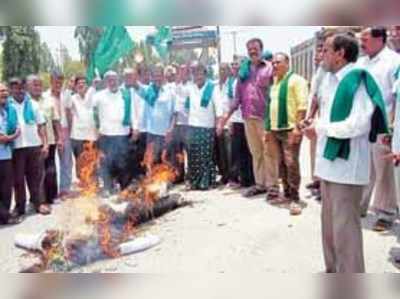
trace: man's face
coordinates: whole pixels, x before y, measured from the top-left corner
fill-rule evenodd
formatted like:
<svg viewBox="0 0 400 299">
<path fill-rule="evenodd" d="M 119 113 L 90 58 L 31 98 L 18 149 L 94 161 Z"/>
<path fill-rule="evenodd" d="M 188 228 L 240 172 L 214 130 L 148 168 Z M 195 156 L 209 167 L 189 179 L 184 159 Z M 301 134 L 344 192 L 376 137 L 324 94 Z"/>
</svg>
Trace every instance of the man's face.
<svg viewBox="0 0 400 299">
<path fill-rule="evenodd" d="M 87 84 L 85 79 L 79 79 L 77 83 L 76 84 L 76 91 L 80 94 L 84 94 L 86 92 L 87 88 Z"/>
<path fill-rule="evenodd" d="M 32 97 L 37 98 L 39 98 L 42 94 L 43 90 L 43 86 L 42 81 L 38 79 L 33 79 L 28 85 L 28 90 Z"/>
<path fill-rule="evenodd" d="M 369 56 L 373 56 L 378 53 L 383 46 L 383 42 L 381 38 L 376 38 L 372 37 L 371 32 L 370 30 L 367 30 L 363 31 L 360 38 L 361 44 L 361 48 L 364 53 Z"/>
<path fill-rule="evenodd" d="M 62 77 L 58 77 L 60 78 L 51 78 L 51 83 L 50 81 L 51 86 L 51 90 L 55 93 L 57 94 L 61 93 L 62 87 L 63 86 L 64 78 Z"/>
<path fill-rule="evenodd" d="M 73 76 L 69 79 L 68 84 L 68 89 L 70 89 L 70 90 L 74 91 L 76 87 L 75 84 L 76 78 L 77 77 Z"/>
<path fill-rule="evenodd" d="M 281 77 L 282 77 L 288 72 L 289 68 L 289 64 L 284 55 L 281 55 L 279 54 L 274 56 L 272 64 L 273 64 L 273 68 L 274 76 Z"/>
<path fill-rule="evenodd" d="M 186 66 L 181 66 L 179 72 L 180 79 L 185 82 L 189 80 L 190 74 L 190 69 Z"/>
<path fill-rule="evenodd" d="M 10 89 L 12 97 L 18 101 L 21 102 L 23 101 L 25 96 L 25 91 L 22 82 L 16 82 L 11 85 Z"/>
<path fill-rule="evenodd" d="M 324 45 L 323 52 L 323 67 L 328 71 L 333 72 L 336 68 L 336 66 L 340 58 L 340 51 L 334 51 L 333 42 L 335 37 L 331 37 L 326 40 L 326 41 Z"/>
<path fill-rule="evenodd" d="M 135 71 L 132 72 L 127 74 L 125 74 L 124 79 L 125 85 L 130 86 L 134 85 L 138 80 L 139 78 L 138 73 Z"/>
<path fill-rule="evenodd" d="M 252 61 L 254 63 L 258 63 L 261 59 L 262 52 L 261 45 L 257 42 L 253 41 L 255 42 L 251 42 L 247 45 L 248 55 Z"/>
<path fill-rule="evenodd" d="M 4 84 L 0 84 L 0 105 L 4 105 L 6 103 L 7 99 L 7 98 L 9 95 L 8 88 Z"/>
<path fill-rule="evenodd" d="M 141 82 L 144 84 L 148 84 L 150 80 L 150 72 L 148 70 L 144 70 L 141 75 Z"/>
<path fill-rule="evenodd" d="M 202 69 L 196 69 L 194 73 L 194 78 L 196 85 L 200 86 L 199 87 L 204 85 L 206 80 L 206 75 L 204 70 Z"/>
<path fill-rule="evenodd" d="M 321 63 L 323 59 L 323 45 L 319 45 L 316 49 L 315 55 L 314 58 L 314 62 L 316 66 L 319 66 Z"/>
<path fill-rule="evenodd" d="M 221 80 L 224 81 L 227 79 L 230 73 L 230 71 L 228 67 L 226 66 L 222 66 L 220 69 L 219 73 L 220 77 Z"/>
<path fill-rule="evenodd" d="M 164 77 L 163 70 L 161 69 L 157 69 L 153 72 L 153 76 L 152 79 L 154 83 L 156 86 L 161 87 L 164 81 Z"/>
<path fill-rule="evenodd" d="M 117 76 L 113 75 L 109 75 L 106 79 L 107 88 L 112 92 L 116 92 L 118 89 L 118 80 Z"/>
<path fill-rule="evenodd" d="M 237 76 L 239 71 L 240 65 L 238 62 L 233 62 L 231 65 L 232 76 L 233 75 L 235 77 Z"/>
<path fill-rule="evenodd" d="M 172 70 L 168 70 L 165 75 L 165 77 L 167 81 L 168 82 L 170 83 L 175 82 L 175 75 L 173 71 Z"/>
</svg>

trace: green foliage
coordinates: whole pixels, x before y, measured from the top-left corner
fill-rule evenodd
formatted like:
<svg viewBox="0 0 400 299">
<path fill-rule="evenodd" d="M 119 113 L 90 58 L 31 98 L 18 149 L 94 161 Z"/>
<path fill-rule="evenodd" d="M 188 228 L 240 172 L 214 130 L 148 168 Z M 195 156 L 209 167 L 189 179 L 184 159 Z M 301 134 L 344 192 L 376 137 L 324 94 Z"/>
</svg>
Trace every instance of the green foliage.
<svg viewBox="0 0 400 299">
<path fill-rule="evenodd" d="M 41 45 L 40 50 L 40 72 L 49 72 L 53 69 L 55 68 L 55 64 L 53 56 L 47 44 L 48 43 L 43 42 Z"/>
<path fill-rule="evenodd" d="M 64 68 L 63 71 L 65 78 L 69 78 L 74 75 L 80 74 L 81 75 L 85 75 L 86 73 L 86 68 L 82 61 L 78 61 L 70 60 L 64 64 Z"/>
<path fill-rule="evenodd" d="M 2 79 L 7 80 L 15 76 L 24 77 L 33 73 L 38 73 L 40 66 L 40 38 L 38 33 L 33 26 L 7 26 L 2 28 L 5 32 L 6 39 L 3 45 L 3 62 Z"/>
<path fill-rule="evenodd" d="M 103 31 L 103 27 L 99 26 L 96 27 L 92 26 L 77 26 L 75 29 L 74 37 L 78 40 L 79 48 L 81 59 L 87 67 L 89 65 L 91 56 L 94 52 L 102 35 Z"/>
</svg>

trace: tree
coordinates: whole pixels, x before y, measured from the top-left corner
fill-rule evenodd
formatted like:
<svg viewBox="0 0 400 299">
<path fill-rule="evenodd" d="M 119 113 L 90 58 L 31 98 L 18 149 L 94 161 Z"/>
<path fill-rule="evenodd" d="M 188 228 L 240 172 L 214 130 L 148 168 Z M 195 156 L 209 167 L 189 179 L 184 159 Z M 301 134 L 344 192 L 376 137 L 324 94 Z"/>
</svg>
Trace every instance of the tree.
<svg viewBox="0 0 400 299">
<path fill-rule="evenodd" d="M 97 26 L 98 27 L 88 26 L 78 26 L 75 28 L 74 37 L 78 40 L 80 53 L 82 62 L 88 67 L 91 57 L 94 52 L 101 37 L 103 32 L 103 27 Z"/>
<path fill-rule="evenodd" d="M 38 73 L 40 66 L 40 40 L 39 33 L 35 30 L 34 26 L 6 26 L 4 29 L 6 38 L 3 50 L 3 80 L 7 80 L 14 76 L 23 77 L 33 73 Z"/>
<path fill-rule="evenodd" d="M 40 51 L 40 72 L 49 72 L 55 68 L 55 64 L 53 56 L 46 42 L 44 42 L 41 44 Z"/>
<path fill-rule="evenodd" d="M 59 56 L 60 60 L 59 63 L 63 70 L 65 69 L 66 65 L 70 63 L 72 60 L 72 58 L 69 53 L 68 49 L 64 44 L 60 44 L 59 52 Z"/>
<path fill-rule="evenodd" d="M 65 78 L 69 78 L 74 75 L 80 74 L 81 75 L 85 75 L 86 73 L 86 68 L 82 61 L 71 60 L 64 64 L 63 72 L 65 77 Z"/>
</svg>

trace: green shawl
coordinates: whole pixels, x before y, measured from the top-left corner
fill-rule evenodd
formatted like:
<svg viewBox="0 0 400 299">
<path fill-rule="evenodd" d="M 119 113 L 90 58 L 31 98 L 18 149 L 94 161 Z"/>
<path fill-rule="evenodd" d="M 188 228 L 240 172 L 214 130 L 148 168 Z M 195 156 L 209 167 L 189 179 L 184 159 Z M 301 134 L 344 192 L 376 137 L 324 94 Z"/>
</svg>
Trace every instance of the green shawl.
<svg viewBox="0 0 400 299">
<path fill-rule="evenodd" d="M 370 73 L 362 69 L 354 69 L 347 74 L 339 84 L 335 95 L 334 102 L 332 107 L 330 121 L 333 122 L 338 122 L 343 121 L 348 118 L 351 112 L 355 95 L 357 91 L 362 83 L 365 85 L 367 93 L 375 106 L 375 110 L 372 117 L 372 123 L 369 138 L 370 142 L 376 142 L 378 134 L 384 134 L 389 132 L 385 105 L 383 97 L 378 85 Z M 337 158 L 348 160 L 350 153 L 350 139 L 346 139 L 328 138 L 324 153 L 324 157 L 332 162 Z"/>
<path fill-rule="evenodd" d="M 207 108 L 212 98 L 215 87 L 215 84 L 210 80 L 209 80 L 205 83 L 205 87 L 202 94 L 200 106 L 203 108 Z M 191 104 L 190 96 L 185 99 L 185 109 L 190 110 Z"/>
<path fill-rule="evenodd" d="M 288 127 L 288 106 L 287 102 L 289 87 L 289 81 L 294 73 L 290 70 L 281 81 L 278 94 L 278 123 L 277 125 L 279 129 L 284 129 Z M 269 101 L 266 106 L 266 110 L 265 129 L 269 132 L 271 128 L 270 109 L 271 101 Z"/>
</svg>

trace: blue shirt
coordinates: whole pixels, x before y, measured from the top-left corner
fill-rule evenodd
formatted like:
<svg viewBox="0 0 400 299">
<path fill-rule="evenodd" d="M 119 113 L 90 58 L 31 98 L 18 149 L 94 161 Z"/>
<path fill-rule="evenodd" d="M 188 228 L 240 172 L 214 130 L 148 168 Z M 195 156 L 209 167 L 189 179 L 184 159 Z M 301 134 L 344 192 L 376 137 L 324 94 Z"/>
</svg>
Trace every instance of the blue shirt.
<svg viewBox="0 0 400 299">
<path fill-rule="evenodd" d="M 12 156 L 12 153 L 11 144 L 6 144 L 0 143 L 0 160 L 11 160 Z M 2 108 L 0 108 L 0 134 L 5 135 L 7 134 L 7 115 L 6 111 Z"/>
<path fill-rule="evenodd" d="M 159 96 L 153 107 L 149 105 L 145 105 L 145 111 L 143 116 L 146 120 L 147 128 L 147 132 L 154 135 L 165 136 L 168 130 L 170 129 L 173 116 L 175 112 L 175 95 L 171 89 L 163 87 L 160 92 Z"/>
</svg>

